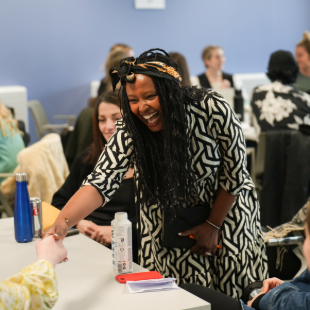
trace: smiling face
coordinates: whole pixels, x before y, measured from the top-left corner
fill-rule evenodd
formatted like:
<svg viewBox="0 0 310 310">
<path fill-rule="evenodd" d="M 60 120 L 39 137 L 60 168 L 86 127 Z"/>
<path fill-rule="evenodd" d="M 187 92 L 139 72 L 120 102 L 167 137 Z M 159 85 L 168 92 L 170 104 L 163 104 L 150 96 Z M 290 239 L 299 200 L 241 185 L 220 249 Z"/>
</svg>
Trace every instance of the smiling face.
<svg viewBox="0 0 310 310">
<path fill-rule="evenodd" d="M 116 130 L 116 126 L 115 125 L 116 121 L 122 118 L 122 116 L 120 112 L 120 109 L 116 104 L 101 102 L 98 108 L 98 117 L 99 129 L 103 136 L 106 141 L 108 141 L 115 131 Z"/>
<path fill-rule="evenodd" d="M 211 56 L 209 59 L 205 59 L 205 65 L 206 65 L 208 69 L 212 69 L 217 71 L 221 71 L 226 60 L 224 53 L 224 52 L 221 48 L 217 48 L 213 50 L 212 49 Z"/>
<path fill-rule="evenodd" d="M 307 52 L 304 46 L 297 46 L 295 52 L 296 61 L 300 70 L 306 69 L 310 67 L 310 56 Z"/>
<path fill-rule="evenodd" d="M 139 74 L 135 74 L 135 83 L 126 83 L 126 91 L 132 113 L 136 115 L 151 131 L 156 132 L 160 131 L 163 126 L 163 120 L 161 111 L 161 107 L 157 93 L 155 85 L 151 77 L 145 75 Z"/>
</svg>

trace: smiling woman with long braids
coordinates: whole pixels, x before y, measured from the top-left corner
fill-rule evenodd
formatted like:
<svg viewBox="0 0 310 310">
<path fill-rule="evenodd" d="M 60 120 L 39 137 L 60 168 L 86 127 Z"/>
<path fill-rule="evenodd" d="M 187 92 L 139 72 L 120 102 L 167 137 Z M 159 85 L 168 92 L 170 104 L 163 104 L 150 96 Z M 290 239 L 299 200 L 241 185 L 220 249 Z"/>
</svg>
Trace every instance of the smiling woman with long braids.
<svg viewBox="0 0 310 310">
<path fill-rule="evenodd" d="M 132 57 L 123 59 L 119 67 L 110 69 L 111 80 L 114 88 L 121 81 L 123 120 L 117 122 L 117 129 L 103 151 L 94 170 L 84 182 L 84 186 L 74 195 L 61 212 L 55 223 L 46 234 L 57 234 L 60 239 L 67 233 L 68 228 L 91 212 L 109 201 L 120 184 L 132 160 L 134 164 L 136 191 L 136 206 L 139 218 L 140 249 L 139 253 L 140 265 L 151 270 L 156 270 L 166 277 L 176 277 L 179 283 L 195 283 L 210 287 L 236 298 L 240 297 L 243 289 L 251 282 L 265 279 L 267 275 L 267 259 L 260 224 L 259 207 L 254 185 L 246 169 L 246 151 L 244 138 L 238 118 L 223 98 L 214 91 L 180 86 L 181 79 L 177 70 L 177 66 L 164 50 L 153 49 L 141 54 L 136 60 Z M 172 210 L 172 215 L 186 207 L 192 211 L 200 205 L 210 211 L 207 221 L 180 234 L 184 239 L 191 235 L 197 240 L 193 248 L 163 247 L 163 211 Z"/>
</svg>

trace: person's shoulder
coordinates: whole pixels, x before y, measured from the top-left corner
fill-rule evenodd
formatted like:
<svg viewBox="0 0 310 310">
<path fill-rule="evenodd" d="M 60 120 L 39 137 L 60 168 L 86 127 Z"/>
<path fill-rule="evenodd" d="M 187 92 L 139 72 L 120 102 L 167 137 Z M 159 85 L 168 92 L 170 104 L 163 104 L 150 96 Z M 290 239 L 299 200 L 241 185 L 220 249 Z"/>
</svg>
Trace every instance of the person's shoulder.
<svg viewBox="0 0 310 310">
<path fill-rule="evenodd" d="M 267 84 L 259 85 L 254 88 L 252 93 L 255 94 L 255 93 L 266 92 L 275 90 L 275 86 L 274 83 L 271 83 Z"/>
<path fill-rule="evenodd" d="M 116 128 L 120 130 L 123 129 L 125 129 L 125 123 L 123 119 L 124 118 L 117 120 L 115 124 Z"/>
<path fill-rule="evenodd" d="M 223 96 L 218 93 L 214 90 L 209 88 L 200 88 L 200 93 L 201 91 L 199 98 L 192 103 L 192 110 L 197 108 L 202 112 L 207 112 L 211 110 L 216 109 L 220 105 L 228 105 Z"/>
<path fill-rule="evenodd" d="M 309 94 L 298 89 L 294 86 L 292 86 L 292 90 L 290 92 L 293 96 L 300 99 L 306 103 L 310 108 L 310 96 Z"/>
<path fill-rule="evenodd" d="M 75 159 L 74 162 L 80 163 L 79 164 L 84 162 L 84 160 L 89 153 L 90 152 L 90 148 L 88 148 L 86 149 L 79 154 Z"/>
</svg>

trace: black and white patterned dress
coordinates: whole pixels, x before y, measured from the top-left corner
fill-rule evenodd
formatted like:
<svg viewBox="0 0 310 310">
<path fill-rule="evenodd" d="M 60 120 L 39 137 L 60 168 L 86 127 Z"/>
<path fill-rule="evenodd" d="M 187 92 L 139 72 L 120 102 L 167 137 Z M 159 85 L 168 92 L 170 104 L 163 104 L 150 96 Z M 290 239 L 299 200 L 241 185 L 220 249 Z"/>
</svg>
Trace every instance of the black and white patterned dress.
<svg viewBox="0 0 310 310">
<path fill-rule="evenodd" d="M 310 95 L 297 89 L 293 86 L 289 85 L 285 85 L 278 81 L 272 82 L 274 83 L 259 86 L 254 89 L 252 96 L 251 104 L 254 118 L 254 124 L 258 132 L 263 131 L 287 129 L 300 130 L 300 125 L 309 126 L 309 132 L 310 130 Z"/>
<path fill-rule="evenodd" d="M 223 187 L 226 191 L 237 197 L 222 226 L 222 232 L 219 242 L 223 249 L 218 251 L 217 256 L 209 258 L 191 253 L 189 249 L 181 248 L 165 248 L 161 246 L 162 222 L 162 213 L 159 205 L 140 205 L 140 224 L 139 228 L 141 239 L 140 264 L 150 270 L 156 270 L 166 277 L 178 277 L 178 283 L 195 283 L 210 287 L 225 293 L 235 298 L 240 297 L 243 290 L 250 282 L 264 279 L 268 276 L 267 261 L 260 223 L 259 205 L 253 183 L 246 169 L 246 154 L 244 138 L 240 124 L 235 114 L 222 97 L 213 91 L 207 90 L 204 100 L 187 105 L 188 124 L 190 124 L 189 133 L 191 137 L 191 152 L 193 156 L 192 166 L 197 180 L 197 186 L 196 190 L 198 199 L 213 206 L 219 185 Z M 93 185 L 104 197 L 105 201 L 109 201 L 120 184 L 129 166 L 130 158 L 133 153 L 132 141 L 124 129 L 124 125 L 119 121 L 116 132 L 111 138 L 100 157 L 95 169 L 84 182 L 84 185 Z M 135 179 L 139 183 L 139 175 L 135 168 Z"/>
</svg>

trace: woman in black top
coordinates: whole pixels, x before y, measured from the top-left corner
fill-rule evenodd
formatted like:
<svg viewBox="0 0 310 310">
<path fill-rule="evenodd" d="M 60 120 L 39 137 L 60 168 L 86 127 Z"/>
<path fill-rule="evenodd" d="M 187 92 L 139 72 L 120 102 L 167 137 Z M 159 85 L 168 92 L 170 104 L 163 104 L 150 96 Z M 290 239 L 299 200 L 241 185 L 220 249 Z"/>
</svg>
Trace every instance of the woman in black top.
<svg viewBox="0 0 310 310">
<path fill-rule="evenodd" d="M 106 143 L 116 130 L 115 122 L 122 118 L 120 111 L 120 104 L 117 95 L 112 92 L 107 92 L 97 98 L 97 100 L 93 116 L 93 141 L 89 149 L 82 152 L 75 160 L 71 169 L 70 174 L 61 188 L 53 195 L 52 205 L 61 210 L 80 187 L 84 179 L 92 172 L 103 149 Z M 131 167 L 126 174 L 121 186 L 115 193 L 113 199 L 102 208 L 97 209 L 84 219 L 78 222 L 76 226 L 81 233 L 102 244 L 110 247 L 111 241 L 111 222 L 114 218 L 115 212 L 127 212 L 129 218 L 133 223 L 133 228 L 136 221 L 136 216 L 134 204 L 134 191 L 133 170 Z"/>
<path fill-rule="evenodd" d="M 229 88 L 234 87 L 233 82 L 232 75 L 225 73 L 222 71 L 224 63 L 226 61 L 223 49 L 218 46 L 207 46 L 202 53 L 202 58 L 207 69 L 205 72 L 198 76 L 200 87 L 209 88 L 217 88 L 215 89 L 224 88 Z"/>
</svg>

